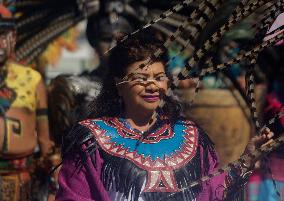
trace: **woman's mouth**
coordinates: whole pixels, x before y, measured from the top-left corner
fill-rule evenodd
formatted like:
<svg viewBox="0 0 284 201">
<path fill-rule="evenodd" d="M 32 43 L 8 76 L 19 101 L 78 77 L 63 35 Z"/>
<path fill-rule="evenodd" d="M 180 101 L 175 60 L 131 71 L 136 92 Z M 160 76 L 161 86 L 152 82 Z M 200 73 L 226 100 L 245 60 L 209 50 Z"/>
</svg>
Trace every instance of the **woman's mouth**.
<svg viewBox="0 0 284 201">
<path fill-rule="evenodd" d="M 160 100 L 160 96 L 158 95 L 145 95 L 141 97 L 147 102 L 155 102 Z"/>
</svg>

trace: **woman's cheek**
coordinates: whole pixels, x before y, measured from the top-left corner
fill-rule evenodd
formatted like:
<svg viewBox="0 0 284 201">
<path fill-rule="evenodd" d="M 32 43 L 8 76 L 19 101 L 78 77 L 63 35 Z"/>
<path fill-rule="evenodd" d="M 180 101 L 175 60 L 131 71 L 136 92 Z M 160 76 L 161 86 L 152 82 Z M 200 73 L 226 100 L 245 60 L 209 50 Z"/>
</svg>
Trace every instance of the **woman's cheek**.
<svg viewBox="0 0 284 201">
<path fill-rule="evenodd" d="M 161 84 L 160 89 L 165 93 L 167 91 L 168 87 L 168 82 L 165 82 Z"/>
</svg>

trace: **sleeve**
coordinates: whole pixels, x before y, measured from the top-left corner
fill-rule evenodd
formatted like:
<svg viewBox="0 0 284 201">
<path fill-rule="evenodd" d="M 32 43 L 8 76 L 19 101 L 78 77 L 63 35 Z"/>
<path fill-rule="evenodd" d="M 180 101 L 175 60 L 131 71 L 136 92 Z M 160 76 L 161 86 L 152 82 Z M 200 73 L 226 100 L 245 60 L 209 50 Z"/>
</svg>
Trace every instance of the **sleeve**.
<svg viewBox="0 0 284 201">
<path fill-rule="evenodd" d="M 213 145 L 213 143 L 207 135 L 203 130 L 199 129 L 199 140 L 200 152 L 200 156 L 202 171 L 202 175 L 205 176 L 209 175 L 216 171 L 218 167 L 218 157 Z M 209 180 L 203 183 L 202 186 L 202 190 L 197 200 L 199 201 L 208 200 L 222 200 L 225 190 L 225 181 L 226 175 L 224 172 L 223 174 L 213 177 Z"/>
<path fill-rule="evenodd" d="M 241 200 L 243 196 L 244 190 L 244 185 L 243 185 L 246 181 L 246 179 L 241 177 L 240 174 L 239 169 L 235 167 L 230 167 L 233 169 L 229 173 L 225 172 L 213 177 L 202 185 L 202 192 L 200 193 L 198 201 L 208 200 L 217 201 L 234 201 Z M 207 176 L 210 175 L 218 170 L 218 157 L 216 152 L 210 139 L 204 131 L 199 132 L 200 140 L 199 138 L 200 148 L 201 163 L 203 168 L 203 176 Z"/>
<path fill-rule="evenodd" d="M 93 164 L 93 160 L 89 156 L 82 166 L 78 166 L 78 164 L 75 160 L 70 157 L 63 160 L 63 163 L 60 171 L 58 180 L 59 184 L 59 189 L 56 196 L 56 201 L 109 201 L 108 195 L 100 179 L 101 166 L 102 162 L 100 155 L 97 149 L 92 157 L 96 157 L 95 162 L 96 160 L 96 168 Z"/>
<path fill-rule="evenodd" d="M 86 178 L 86 168 L 81 168 L 79 172 L 71 160 L 67 160 L 65 159 L 60 170 L 58 182 L 59 182 L 59 189 L 56 196 L 56 201 L 65 201 L 69 200 L 71 201 L 75 200 L 82 201 L 89 201 L 93 200 L 91 197 L 90 190 L 89 192 L 90 186 Z"/>
<path fill-rule="evenodd" d="M 219 175 L 212 178 L 209 182 L 210 198 L 209 200 L 223 200 L 226 188 L 226 184 L 227 184 L 226 180 L 228 176 L 226 173 L 223 173 Z M 209 157 L 209 161 L 211 161 L 212 165 L 211 167 L 210 165 L 209 175 L 216 171 L 218 167 L 218 162 L 213 160 L 210 155 Z"/>
<path fill-rule="evenodd" d="M 56 201 L 109 201 L 108 195 L 106 191 L 100 178 L 103 161 L 102 157 L 101 157 L 93 135 L 85 126 L 78 124 L 74 128 L 66 137 L 65 142 L 65 148 L 63 148 L 63 163 L 60 171 L 58 180 L 59 184 L 59 189 L 56 196 Z"/>
</svg>

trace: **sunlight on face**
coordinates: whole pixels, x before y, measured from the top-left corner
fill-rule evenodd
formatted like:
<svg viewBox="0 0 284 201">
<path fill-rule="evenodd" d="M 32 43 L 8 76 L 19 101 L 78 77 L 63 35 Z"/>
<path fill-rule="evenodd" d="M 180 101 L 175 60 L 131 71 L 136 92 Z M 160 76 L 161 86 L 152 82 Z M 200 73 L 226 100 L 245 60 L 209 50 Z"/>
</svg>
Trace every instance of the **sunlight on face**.
<svg viewBox="0 0 284 201">
<path fill-rule="evenodd" d="M 133 111 L 137 112 L 146 113 L 152 113 L 156 110 L 160 103 L 168 87 L 167 79 L 165 71 L 165 65 L 161 62 L 156 62 L 143 69 L 138 69 L 139 65 L 145 61 L 139 61 L 141 62 L 136 62 L 127 67 L 126 73 L 127 77 L 127 81 L 123 82 L 118 85 L 118 89 L 119 93 L 122 97 L 125 108 L 125 113 L 133 112 Z"/>
</svg>

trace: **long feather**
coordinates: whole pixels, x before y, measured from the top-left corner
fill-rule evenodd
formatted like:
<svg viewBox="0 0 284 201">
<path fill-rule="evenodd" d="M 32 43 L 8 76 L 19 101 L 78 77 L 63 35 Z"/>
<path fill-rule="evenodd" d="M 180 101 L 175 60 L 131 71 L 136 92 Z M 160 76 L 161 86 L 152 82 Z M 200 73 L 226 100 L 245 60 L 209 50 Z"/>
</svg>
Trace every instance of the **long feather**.
<svg viewBox="0 0 284 201">
<path fill-rule="evenodd" d="M 274 37 L 258 45 L 252 49 L 252 50 L 245 53 L 243 53 L 239 54 L 236 58 L 232 59 L 229 61 L 225 63 L 219 64 L 220 65 L 210 67 L 202 70 L 198 78 L 199 78 L 197 86 L 195 90 L 196 91 L 199 87 L 200 82 L 200 78 L 202 78 L 207 75 L 211 74 L 230 67 L 231 65 L 239 62 L 248 58 L 250 58 L 253 56 L 251 55 L 256 55 L 262 50 L 266 47 L 272 46 L 284 38 L 284 32 L 283 32 L 281 33 L 280 33 Z M 179 82 L 179 77 L 175 77 L 174 76 L 173 81 L 174 86 L 177 86 Z M 166 96 L 173 96 L 173 93 L 172 88 L 169 88 L 166 93 Z M 163 101 L 162 100 L 159 107 L 161 108 L 164 106 L 165 102 Z M 255 59 L 250 60 L 251 63 L 255 63 L 256 62 Z M 156 118 L 157 114 L 155 113 L 152 118 Z M 196 92 L 194 96 L 196 96 L 197 93 Z M 193 102 L 194 98 L 193 100 L 190 102 Z"/>
<path fill-rule="evenodd" d="M 193 43 L 193 42 L 200 34 L 202 30 L 214 16 L 215 11 L 221 6 L 222 2 L 222 0 L 216 0 L 212 2 L 207 1 L 209 0 L 204 0 L 199 4 L 197 8 L 194 9 L 189 18 L 187 18 L 187 21 L 182 24 L 166 41 L 163 45 L 166 49 L 167 48 L 174 42 L 179 35 L 185 31 L 185 27 L 192 25 L 194 28 L 187 37 L 189 37 L 189 39 L 185 42 L 189 43 L 189 42 Z M 142 63 L 138 68 L 143 68 L 151 63 L 152 59 L 157 57 L 161 54 L 161 50 L 160 49 L 155 52 Z"/>
<path fill-rule="evenodd" d="M 43 1 L 39 1 L 33 0 L 35 1 L 29 0 L 31 1 L 20 1 L 22 0 L 18 1 L 15 2 L 15 6 L 18 8 L 25 7 L 33 7 L 38 5 L 42 5 L 46 3 L 46 1 L 42 0 Z"/>
<path fill-rule="evenodd" d="M 152 20 L 151 21 L 140 28 L 129 34 L 125 36 L 119 41 L 118 40 L 117 44 L 121 43 L 126 40 L 130 37 L 143 30 L 164 19 L 173 14 L 174 13 L 176 13 L 185 7 L 186 7 L 193 3 L 193 0 L 186 0 L 181 3 L 180 3 L 169 9 L 161 14 L 160 15 L 159 17 Z M 116 45 L 111 47 L 110 48 L 106 53 L 107 53 L 113 49 Z"/>
<path fill-rule="evenodd" d="M 237 160 L 222 167 L 217 170 L 211 174 L 203 177 L 198 180 L 199 181 L 194 181 L 187 186 L 181 189 L 180 190 L 180 191 L 184 191 L 190 188 L 192 188 L 205 182 L 213 178 L 226 172 L 228 172 L 232 171 L 236 167 L 241 167 L 244 173 L 248 172 L 253 169 L 254 162 L 262 158 L 271 152 L 279 147 L 284 144 L 284 134 L 281 135 L 281 136 L 274 140 L 269 141 L 269 142 L 252 152 L 244 155 Z M 158 201 L 165 200 L 175 195 L 177 193 L 172 193 L 168 195 L 158 200 Z M 284 113 L 278 113 L 277 116 L 280 117 L 284 116 Z M 245 163 L 250 166 L 245 166 L 243 165 Z"/>
<path fill-rule="evenodd" d="M 259 42 L 259 40 L 262 40 L 272 23 L 276 18 L 279 15 L 284 11 L 284 1 L 282 0 L 280 0 L 275 3 L 277 4 L 273 4 L 267 8 L 267 9 L 262 12 L 261 13 L 261 17 L 259 21 L 252 25 L 252 29 L 255 29 L 256 36 L 255 37 L 255 42 Z"/>
<path fill-rule="evenodd" d="M 47 16 L 48 16 L 48 15 L 51 11 L 51 9 L 47 9 L 49 10 L 42 11 L 35 13 L 30 16 L 26 17 L 23 19 L 19 18 L 18 20 L 17 18 L 17 22 L 16 27 L 18 31 L 22 28 L 29 25 L 29 24 L 33 24 L 39 21 L 43 18 Z"/>
<path fill-rule="evenodd" d="M 206 75 L 228 68 L 233 64 L 239 63 L 241 61 L 245 59 L 250 58 L 253 54 L 257 54 L 265 48 L 276 44 L 278 42 L 282 40 L 284 36 L 284 33 L 279 33 L 274 37 L 256 46 L 251 50 L 244 53 L 241 53 L 236 56 L 236 57 L 225 63 L 219 64 L 217 66 L 213 66 L 202 70 L 201 75 L 205 76 Z M 256 61 L 255 60 L 251 60 L 252 63 Z"/>
<path fill-rule="evenodd" d="M 22 60 L 36 49 L 41 46 L 44 45 L 52 40 L 57 36 L 58 36 L 79 21 L 78 19 L 72 17 L 72 14 L 66 14 L 66 16 L 62 16 L 62 18 L 66 17 L 66 20 L 60 19 L 56 19 L 52 25 L 48 27 L 39 33 L 27 42 L 21 47 L 17 50 L 16 55 L 17 60 L 20 61 Z M 60 21 L 59 22 L 59 23 L 56 22 Z"/>
<path fill-rule="evenodd" d="M 253 73 L 254 73 L 254 69 L 253 68 L 256 61 L 256 57 L 255 54 L 253 59 L 251 60 L 255 61 L 247 66 L 249 66 L 248 72 L 247 70 L 247 75 L 246 75 L 248 79 L 247 82 L 246 88 L 247 94 L 247 96 L 249 100 L 250 104 L 249 104 L 252 116 L 252 119 L 254 123 L 256 130 L 259 132 L 261 128 L 260 129 L 260 124 L 258 119 L 257 108 L 256 103 L 255 96 L 254 92 L 255 90 L 254 86 L 255 80 Z"/>
<path fill-rule="evenodd" d="M 259 21 L 264 23 L 260 23 L 257 21 L 254 25 L 253 23 L 252 28 L 255 27 L 257 27 L 257 25 L 265 23 L 270 25 L 272 20 L 276 18 L 271 17 L 275 15 L 277 15 L 276 16 L 281 13 L 281 10 L 277 10 L 280 9 L 282 6 L 283 8 L 283 1 L 281 0 L 281 2 L 277 2 L 277 4 L 269 7 L 264 11 L 264 13 L 270 9 L 269 15 L 273 15 L 268 19 L 262 20 L 265 18 L 261 18 Z M 197 83 L 198 83 L 195 89 L 195 91 L 193 95 L 194 98 L 198 92 L 200 88 L 200 83 L 202 80 L 205 75 L 206 77 L 206 73 L 201 72 L 198 77 Z M 213 66 L 212 59 L 214 58 L 210 57 L 206 62 L 207 65 L 204 66 Z M 258 43 L 262 41 L 263 35 L 259 40 L 259 36 L 257 36 L 258 40 L 256 38 L 255 40 L 255 45 L 258 41 Z M 251 102 L 251 105 L 248 105 L 252 111 L 254 110 L 252 105 L 255 105 L 255 103 Z M 216 70 L 217 72 L 219 68 L 218 67 L 214 67 L 212 68 L 215 69 L 209 73 L 214 73 L 213 71 Z M 257 121 L 256 118 L 257 117 L 255 112 L 253 112 L 255 121 Z M 257 33 L 261 33 L 260 27 L 259 25 L 257 32 Z M 195 99 L 192 99 L 189 105 L 192 105 L 194 100 Z M 257 126 L 260 123 L 256 122 L 255 122 Z M 181 77 L 184 77 L 182 76 L 178 75 Z M 243 59 L 245 59 L 244 57 Z M 178 83 L 177 81 L 176 83 Z"/>
<path fill-rule="evenodd" d="M 201 48 L 194 53 L 193 57 L 189 60 L 188 64 L 185 69 L 181 72 L 179 76 L 183 76 L 186 77 L 191 69 L 195 66 L 195 65 L 205 54 L 214 45 L 218 42 L 219 42 L 222 37 L 229 29 L 241 20 L 248 16 L 254 11 L 258 8 L 266 4 L 268 1 L 255 1 L 246 6 L 244 3 L 247 0 L 242 0 L 237 8 L 231 16 L 226 24 L 224 25 L 207 40 Z"/>
<path fill-rule="evenodd" d="M 185 70 L 180 73 L 179 77 L 183 77 L 184 75 L 184 79 L 187 76 L 185 76 L 188 72 L 196 63 L 196 61 L 199 61 L 205 54 L 210 48 L 218 42 L 219 42 L 223 35 L 232 27 L 241 20 L 249 15 L 254 11 L 251 10 L 255 10 L 258 8 L 263 5 L 264 1 L 261 3 L 253 2 L 249 5 L 243 8 L 244 11 L 239 12 L 235 11 L 232 15 L 227 23 L 219 29 L 219 32 L 217 32 L 211 36 L 211 38 L 205 42 L 204 46 L 200 49 L 195 54 L 190 60 L 188 64 L 186 66 L 187 70 L 185 69 Z M 277 10 L 282 7 L 283 7 L 283 3 L 278 3 L 275 5 L 273 5 L 265 11 L 267 11 L 270 9 L 268 15 L 273 15 L 274 16 L 281 13 L 281 10 Z M 264 28 L 264 27 L 259 24 L 262 24 L 258 22 L 253 25 L 252 26 L 257 29 L 256 32 L 261 34 L 260 30 Z M 267 24 L 272 21 L 273 17 L 272 17 L 268 19 L 266 18 L 262 18 L 266 24 Z M 245 1 L 240 2 L 239 8 L 236 10 L 240 10 L 244 5 L 244 3 L 247 0 L 243 0 Z M 187 48 L 186 46 L 181 48 L 179 52 L 177 52 L 177 55 L 179 55 Z M 173 56 L 172 60 L 175 58 Z"/>
<path fill-rule="evenodd" d="M 163 26 L 159 24 L 156 24 L 152 25 L 152 27 L 160 31 L 168 36 L 170 36 L 172 33 L 170 30 Z M 187 41 L 186 41 L 182 38 L 181 37 L 177 37 L 176 41 L 182 46 L 187 46 Z"/>
</svg>

